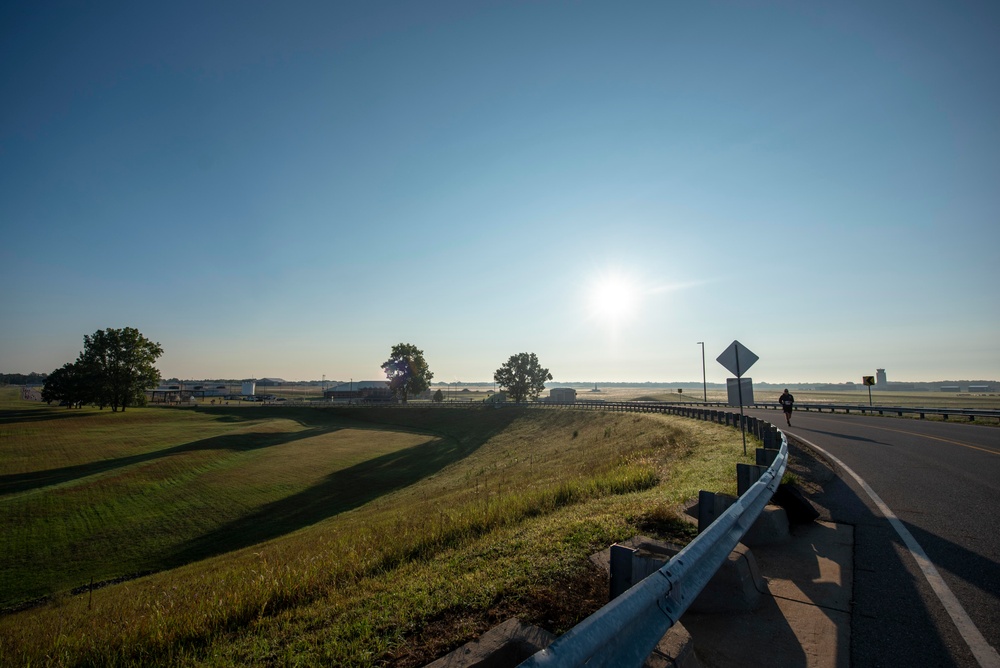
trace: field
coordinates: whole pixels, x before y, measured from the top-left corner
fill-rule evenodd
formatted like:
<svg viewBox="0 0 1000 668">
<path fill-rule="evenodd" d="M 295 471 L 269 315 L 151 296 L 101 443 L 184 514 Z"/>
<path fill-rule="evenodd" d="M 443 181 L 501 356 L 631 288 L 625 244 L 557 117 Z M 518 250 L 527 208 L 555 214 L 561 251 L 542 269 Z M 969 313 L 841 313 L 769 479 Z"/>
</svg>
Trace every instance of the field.
<svg viewBox="0 0 1000 668">
<path fill-rule="evenodd" d="M 1000 410 L 1000 393 L 974 395 L 965 393 L 927 392 L 889 392 L 877 391 L 872 393 L 871 401 L 874 406 L 928 407 L 984 409 Z M 578 390 L 577 400 L 631 401 L 638 400 L 673 402 L 702 402 L 703 390 L 685 389 L 682 394 L 662 388 L 612 387 L 602 389 L 600 393 L 592 393 L 585 390 Z M 869 396 L 867 390 L 849 391 L 821 391 L 793 390 L 797 404 L 826 404 L 869 405 Z M 776 403 L 781 391 L 754 388 L 754 399 L 760 403 Z M 710 402 L 727 402 L 726 390 L 708 389 L 706 398 Z"/>
<path fill-rule="evenodd" d="M 1000 410 L 1000 393 L 980 394 L 920 391 L 906 392 L 879 391 L 872 391 L 872 405 L 914 407 L 967 408 Z M 600 392 L 592 392 L 590 387 L 577 388 L 577 399 L 583 401 L 623 401 L 640 400 L 670 402 L 701 402 L 703 397 L 703 390 L 687 388 L 681 393 L 674 389 L 637 386 L 600 386 Z M 869 405 L 869 396 L 866 388 L 853 391 L 821 391 L 793 390 L 798 404 L 830 404 Z M 289 401 L 304 403 L 322 403 L 322 388 L 318 386 L 285 385 L 281 386 L 258 386 L 257 395 L 271 394 Z M 480 403 L 489 396 L 491 389 L 483 386 L 455 384 L 450 386 L 432 386 L 432 392 L 441 389 L 445 403 Z M 753 393 L 757 402 L 776 403 L 781 390 L 764 390 L 757 387 Z M 711 402 L 727 402 L 727 392 L 723 389 L 708 389 L 707 400 Z M 233 402 L 229 406 L 253 406 L 250 402 Z M 197 400 L 200 405 L 210 404 L 211 398 Z M 546 389 L 541 396 L 549 395 Z"/>
<path fill-rule="evenodd" d="M 518 409 L 224 407 L 131 409 L 117 414 L 90 408 L 71 410 L 20 401 L 12 390 L 0 390 L 0 554 L 5 554 L 0 579 L 0 663 L 4 665 L 232 665 L 294 663 L 302 665 L 420 665 L 511 615 L 561 633 L 604 602 L 604 580 L 590 568 L 587 555 L 639 532 L 685 542 L 691 527 L 677 515 L 682 504 L 703 489 L 734 492 L 734 465 L 743 452 L 738 431 L 668 416 Z M 121 582 L 91 589 L 90 583 Z"/>
</svg>

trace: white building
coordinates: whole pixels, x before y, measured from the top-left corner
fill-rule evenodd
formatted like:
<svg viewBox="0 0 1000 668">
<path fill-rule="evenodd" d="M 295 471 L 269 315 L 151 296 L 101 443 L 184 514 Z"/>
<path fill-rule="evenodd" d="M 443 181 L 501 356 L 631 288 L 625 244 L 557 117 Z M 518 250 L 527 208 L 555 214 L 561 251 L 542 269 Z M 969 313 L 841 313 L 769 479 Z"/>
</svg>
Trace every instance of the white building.
<svg viewBox="0 0 1000 668">
<path fill-rule="evenodd" d="M 574 403 L 576 400 L 577 391 L 572 388 L 551 388 L 548 400 L 554 403 Z"/>
</svg>

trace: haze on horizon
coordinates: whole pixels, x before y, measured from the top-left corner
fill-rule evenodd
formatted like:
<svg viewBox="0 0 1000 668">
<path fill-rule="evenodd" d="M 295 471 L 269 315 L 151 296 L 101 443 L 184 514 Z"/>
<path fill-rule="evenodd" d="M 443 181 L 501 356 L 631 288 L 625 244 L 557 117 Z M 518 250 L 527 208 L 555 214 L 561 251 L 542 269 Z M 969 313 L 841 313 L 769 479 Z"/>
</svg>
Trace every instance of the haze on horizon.
<svg viewBox="0 0 1000 668">
<path fill-rule="evenodd" d="M 191 3 L 102 6 L 45 2 L 4 4 L 0 14 L 0 188 L 1 372 L 49 372 L 77 356 L 85 335 L 106 327 L 134 326 L 166 349 L 157 366 L 166 378 L 376 379 L 393 343 L 410 342 L 423 349 L 436 381 L 487 380 L 511 354 L 533 351 L 558 380 L 700 381 L 704 341 L 708 382 L 722 383 L 729 374 L 714 359 L 736 338 L 761 357 L 749 374 L 758 382 L 855 382 L 883 367 L 893 382 L 1000 378 L 1000 89 L 994 84 L 1000 55 L 1000 5 L 918 2 L 504 3 Z"/>
</svg>

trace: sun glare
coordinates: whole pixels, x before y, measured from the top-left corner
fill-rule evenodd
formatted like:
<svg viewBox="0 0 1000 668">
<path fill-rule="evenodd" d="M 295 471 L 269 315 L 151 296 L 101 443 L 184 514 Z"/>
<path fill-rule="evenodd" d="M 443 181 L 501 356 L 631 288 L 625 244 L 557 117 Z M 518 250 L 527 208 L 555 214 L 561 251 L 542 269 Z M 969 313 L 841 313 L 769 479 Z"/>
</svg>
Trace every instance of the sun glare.
<svg viewBox="0 0 1000 668">
<path fill-rule="evenodd" d="M 618 275 L 608 275 L 597 281 L 591 286 L 589 294 L 589 309 L 592 317 L 612 325 L 616 325 L 626 321 L 633 317 L 638 309 L 640 293 L 638 286 L 629 278 Z"/>
</svg>

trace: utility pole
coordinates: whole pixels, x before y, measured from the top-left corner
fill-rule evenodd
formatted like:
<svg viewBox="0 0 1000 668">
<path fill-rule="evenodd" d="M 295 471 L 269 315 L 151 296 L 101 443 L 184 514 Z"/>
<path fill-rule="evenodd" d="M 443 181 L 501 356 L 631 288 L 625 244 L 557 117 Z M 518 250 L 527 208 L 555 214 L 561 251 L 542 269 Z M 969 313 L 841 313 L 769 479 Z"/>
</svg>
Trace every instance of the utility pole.
<svg viewBox="0 0 1000 668">
<path fill-rule="evenodd" d="M 705 346 L 704 342 L 697 342 L 698 345 L 701 345 L 702 352 L 703 372 L 703 402 L 707 404 L 707 383 L 706 378 L 705 355 Z"/>
</svg>

